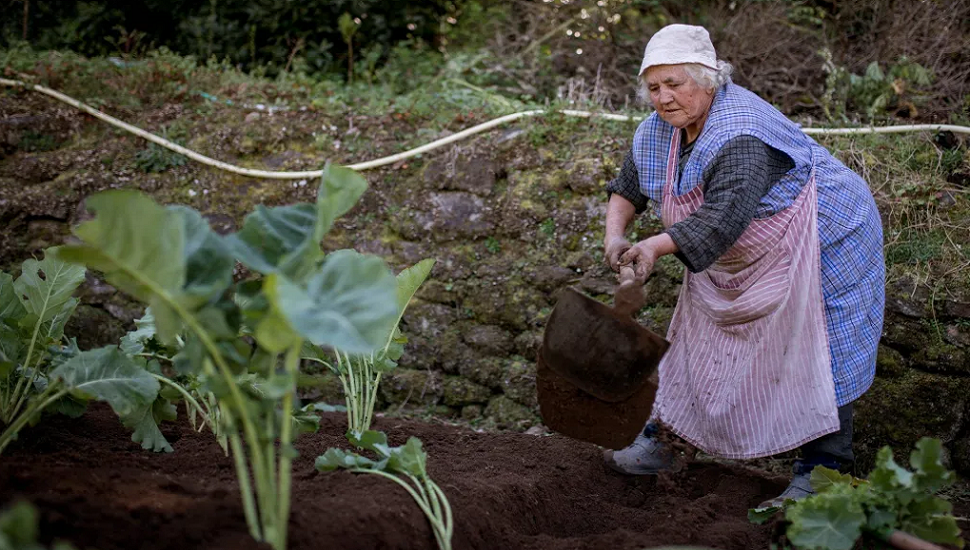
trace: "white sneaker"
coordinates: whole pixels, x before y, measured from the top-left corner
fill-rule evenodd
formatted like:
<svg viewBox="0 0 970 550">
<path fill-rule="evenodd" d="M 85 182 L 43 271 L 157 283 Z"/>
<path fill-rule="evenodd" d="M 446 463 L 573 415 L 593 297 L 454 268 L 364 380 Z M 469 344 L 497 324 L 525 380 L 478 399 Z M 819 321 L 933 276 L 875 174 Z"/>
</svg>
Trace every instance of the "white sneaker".
<svg viewBox="0 0 970 550">
<path fill-rule="evenodd" d="M 631 475 L 649 475 L 656 474 L 663 470 L 671 469 L 673 465 L 673 453 L 669 448 L 653 438 L 640 434 L 630 446 L 620 450 L 608 450 L 604 452 L 604 460 L 609 467 L 618 472 Z"/>
</svg>

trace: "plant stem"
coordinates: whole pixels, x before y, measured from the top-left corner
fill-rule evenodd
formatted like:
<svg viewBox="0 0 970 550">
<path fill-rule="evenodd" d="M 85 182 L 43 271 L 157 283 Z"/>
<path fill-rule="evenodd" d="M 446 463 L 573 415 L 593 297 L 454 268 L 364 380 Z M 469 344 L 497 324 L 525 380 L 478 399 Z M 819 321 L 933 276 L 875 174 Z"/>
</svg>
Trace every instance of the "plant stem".
<svg viewBox="0 0 970 550">
<path fill-rule="evenodd" d="M 255 540 L 259 541 L 263 540 L 261 532 L 252 490 L 249 478 L 250 474 L 247 468 L 240 438 L 238 433 L 234 428 L 234 426 L 230 426 L 228 437 L 240 486 L 240 490 L 243 502 L 244 512 L 251 535 Z"/>
<path fill-rule="evenodd" d="M 190 393 L 179 384 L 163 376 L 154 373 L 150 373 L 154 378 L 160 382 L 168 385 L 178 391 L 186 401 L 188 406 L 195 408 L 202 418 L 205 423 L 210 425 L 211 429 L 212 422 L 209 416 L 197 401 L 192 397 Z"/>
<path fill-rule="evenodd" d="M 286 548 L 288 520 L 290 509 L 290 498 L 292 463 L 291 447 L 293 438 L 292 431 L 292 416 L 294 396 L 294 389 L 290 388 L 283 398 L 282 422 L 280 440 L 279 485 L 279 538 L 278 549 L 282 550 Z M 299 354 L 301 346 L 297 345 L 288 350 L 285 359 L 285 370 L 295 381 L 299 367 Z"/>
<path fill-rule="evenodd" d="M 45 400 L 44 397 L 53 392 L 58 384 L 50 383 L 48 387 L 39 397 L 37 401 L 14 420 L 12 424 L 8 425 L 0 437 L 0 454 L 9 445 L 20 431 L 30 420 L 35 415 L 51 404 L 64 396 L 68 393 L 68 389 L 62 389 L 49 398 Z"/>
<path fill-rule="evenodd" d="M 380 470 L 359 469 L 355 472 L 376 474 L 394 481 L 408 492 L 428 519 L 437 542 L 440 550 L 451 550 L 452 522 L 450 506 L 440 489 L 427 477 L 423 476 L 429 485 L 428 489 L 432 494 L 429 503 L 429 496 L 421 485 L 420 480 L 409 474 L 405 474 L 410 481 L 420 490 L 421 495 L 410 485 L 398 477 Z M 431 509 L 432 503 L 436 504 L 439 511 L 438 515 Z M 441 517 L 440 512 L 443 507 L 446 516 Z M 439 497 L 442 502 L 437 504 Z"/>
<path fill-rule="evenodd" d="M 16 414 L 16 407 L 13 405 L 19 402 L 19 395 L 23 384 L 25 380 L 25 376 L 20 376 L 13 392 L 9 397 L 9 401 L 4 404 L 4 416 L 6 421 L 10 422 Z M 42 314 L 36 322 L 30 343 L 28 348 L 28 352 L 23 364 L 25 370 L 29 367 L 34 351 L 38 334 L 42 323 L 41 320 L 43 316 Z"/>
</svg>

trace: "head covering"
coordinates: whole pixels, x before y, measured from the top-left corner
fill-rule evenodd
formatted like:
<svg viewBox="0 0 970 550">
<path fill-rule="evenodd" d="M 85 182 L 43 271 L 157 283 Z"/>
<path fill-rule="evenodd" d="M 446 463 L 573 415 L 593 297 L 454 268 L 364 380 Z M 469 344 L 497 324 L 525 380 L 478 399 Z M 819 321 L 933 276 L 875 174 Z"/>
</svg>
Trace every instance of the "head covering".
<svg viewBox="0 0 970 550">
<path fill-rule="evenodd" d="M 707 30 L 702 27 L 679 24 L 673 24 L 664 27 L 654 34 L 647 44 L 640 70 L 639 77 L 651 66 L 695 63 L 717 70 L 717 58 L 715 50 Z"/>
</svg>

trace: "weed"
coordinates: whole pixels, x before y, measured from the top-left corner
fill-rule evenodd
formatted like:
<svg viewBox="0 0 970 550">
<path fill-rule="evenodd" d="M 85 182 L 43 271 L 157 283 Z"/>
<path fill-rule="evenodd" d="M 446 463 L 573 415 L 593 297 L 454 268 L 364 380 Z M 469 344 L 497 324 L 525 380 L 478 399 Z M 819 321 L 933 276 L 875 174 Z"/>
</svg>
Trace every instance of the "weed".
<svg viewBox="0 0 970 550">
<path fill-rule="evenodd" d="M 555 231 L 556 227 L 555 220 L 551 218 L 547 218 L 539 224 L 540 231 L 548 237 L 552 237 L 555 235 Z"/>
<path fill-rule="evenodd" d="M 485 242 L 485 246 L 488 251 L 493 254 L 498 254 L 501 250 L 501 244 L 494 236 L 489 236 Z"/>
<path fill-rule="evenodd" d="M 171 168 L 184 165 L 188 160 L 185 156 L 153 143 L 149 143 L 147 147 L 136 154 L 134 159 L 135 165 L 138 169 L 146 173 L 158 173 L 163 172 Z"/>
</svg>

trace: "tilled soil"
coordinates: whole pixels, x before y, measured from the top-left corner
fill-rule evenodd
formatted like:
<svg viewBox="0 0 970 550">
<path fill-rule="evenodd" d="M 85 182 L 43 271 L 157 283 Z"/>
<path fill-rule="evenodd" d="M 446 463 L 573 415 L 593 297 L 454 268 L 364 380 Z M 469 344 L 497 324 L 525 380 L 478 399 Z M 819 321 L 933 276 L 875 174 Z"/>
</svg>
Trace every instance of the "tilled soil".
<svg viewBox="0 0 970 550">
<path fill-rule="evenodd" d="M 751 525 L 746 518 L 746 509 L 784 489 L 784 479 L 763 477 L 746 469 L 712 464 L 692 464 L 679 473 L 660 477 L 626 477 L 604 467 L 598 447 L 557 436 L 480 433 L 462 428 L 381 417 L 374 427 L 386 432 L 395 446 L 413 435 L 420 438 L 429 454 L 429 472 L 449 498 L 455 514 L 454 549 L 637 549 L 666 544 L 688 544 L 728 550 L 768 549 L 771 527 Z M 42 541 L 64 538 L 80 548 L 115 549 L 196 549 L 217 550 L 263 548 L 248 536 L 232 464 L 209 433 L 195 434 L 181 415 L 178 423 L 166 423 L 162 429 L 175 448 L 174 454 L 154 454 L 140 449 L 107 406 L 95 405 L 79 420 L 53 416 L 23 433 L 0 460 L 0 505 L 24 497 L 40 508 Z M 296 443 L 301 455 L 294 463 L 292 511 L 290 529 L 290 549 L 435 549 L 429 524 L 409 496 L 392 482 L 375 476 L 337 472 L 322 474 L 313 469 L 313 459 L 331 446 L 346 447 L 344 415 L 326 414 L 318 434 L 304 435 Z"/>
</svg>

